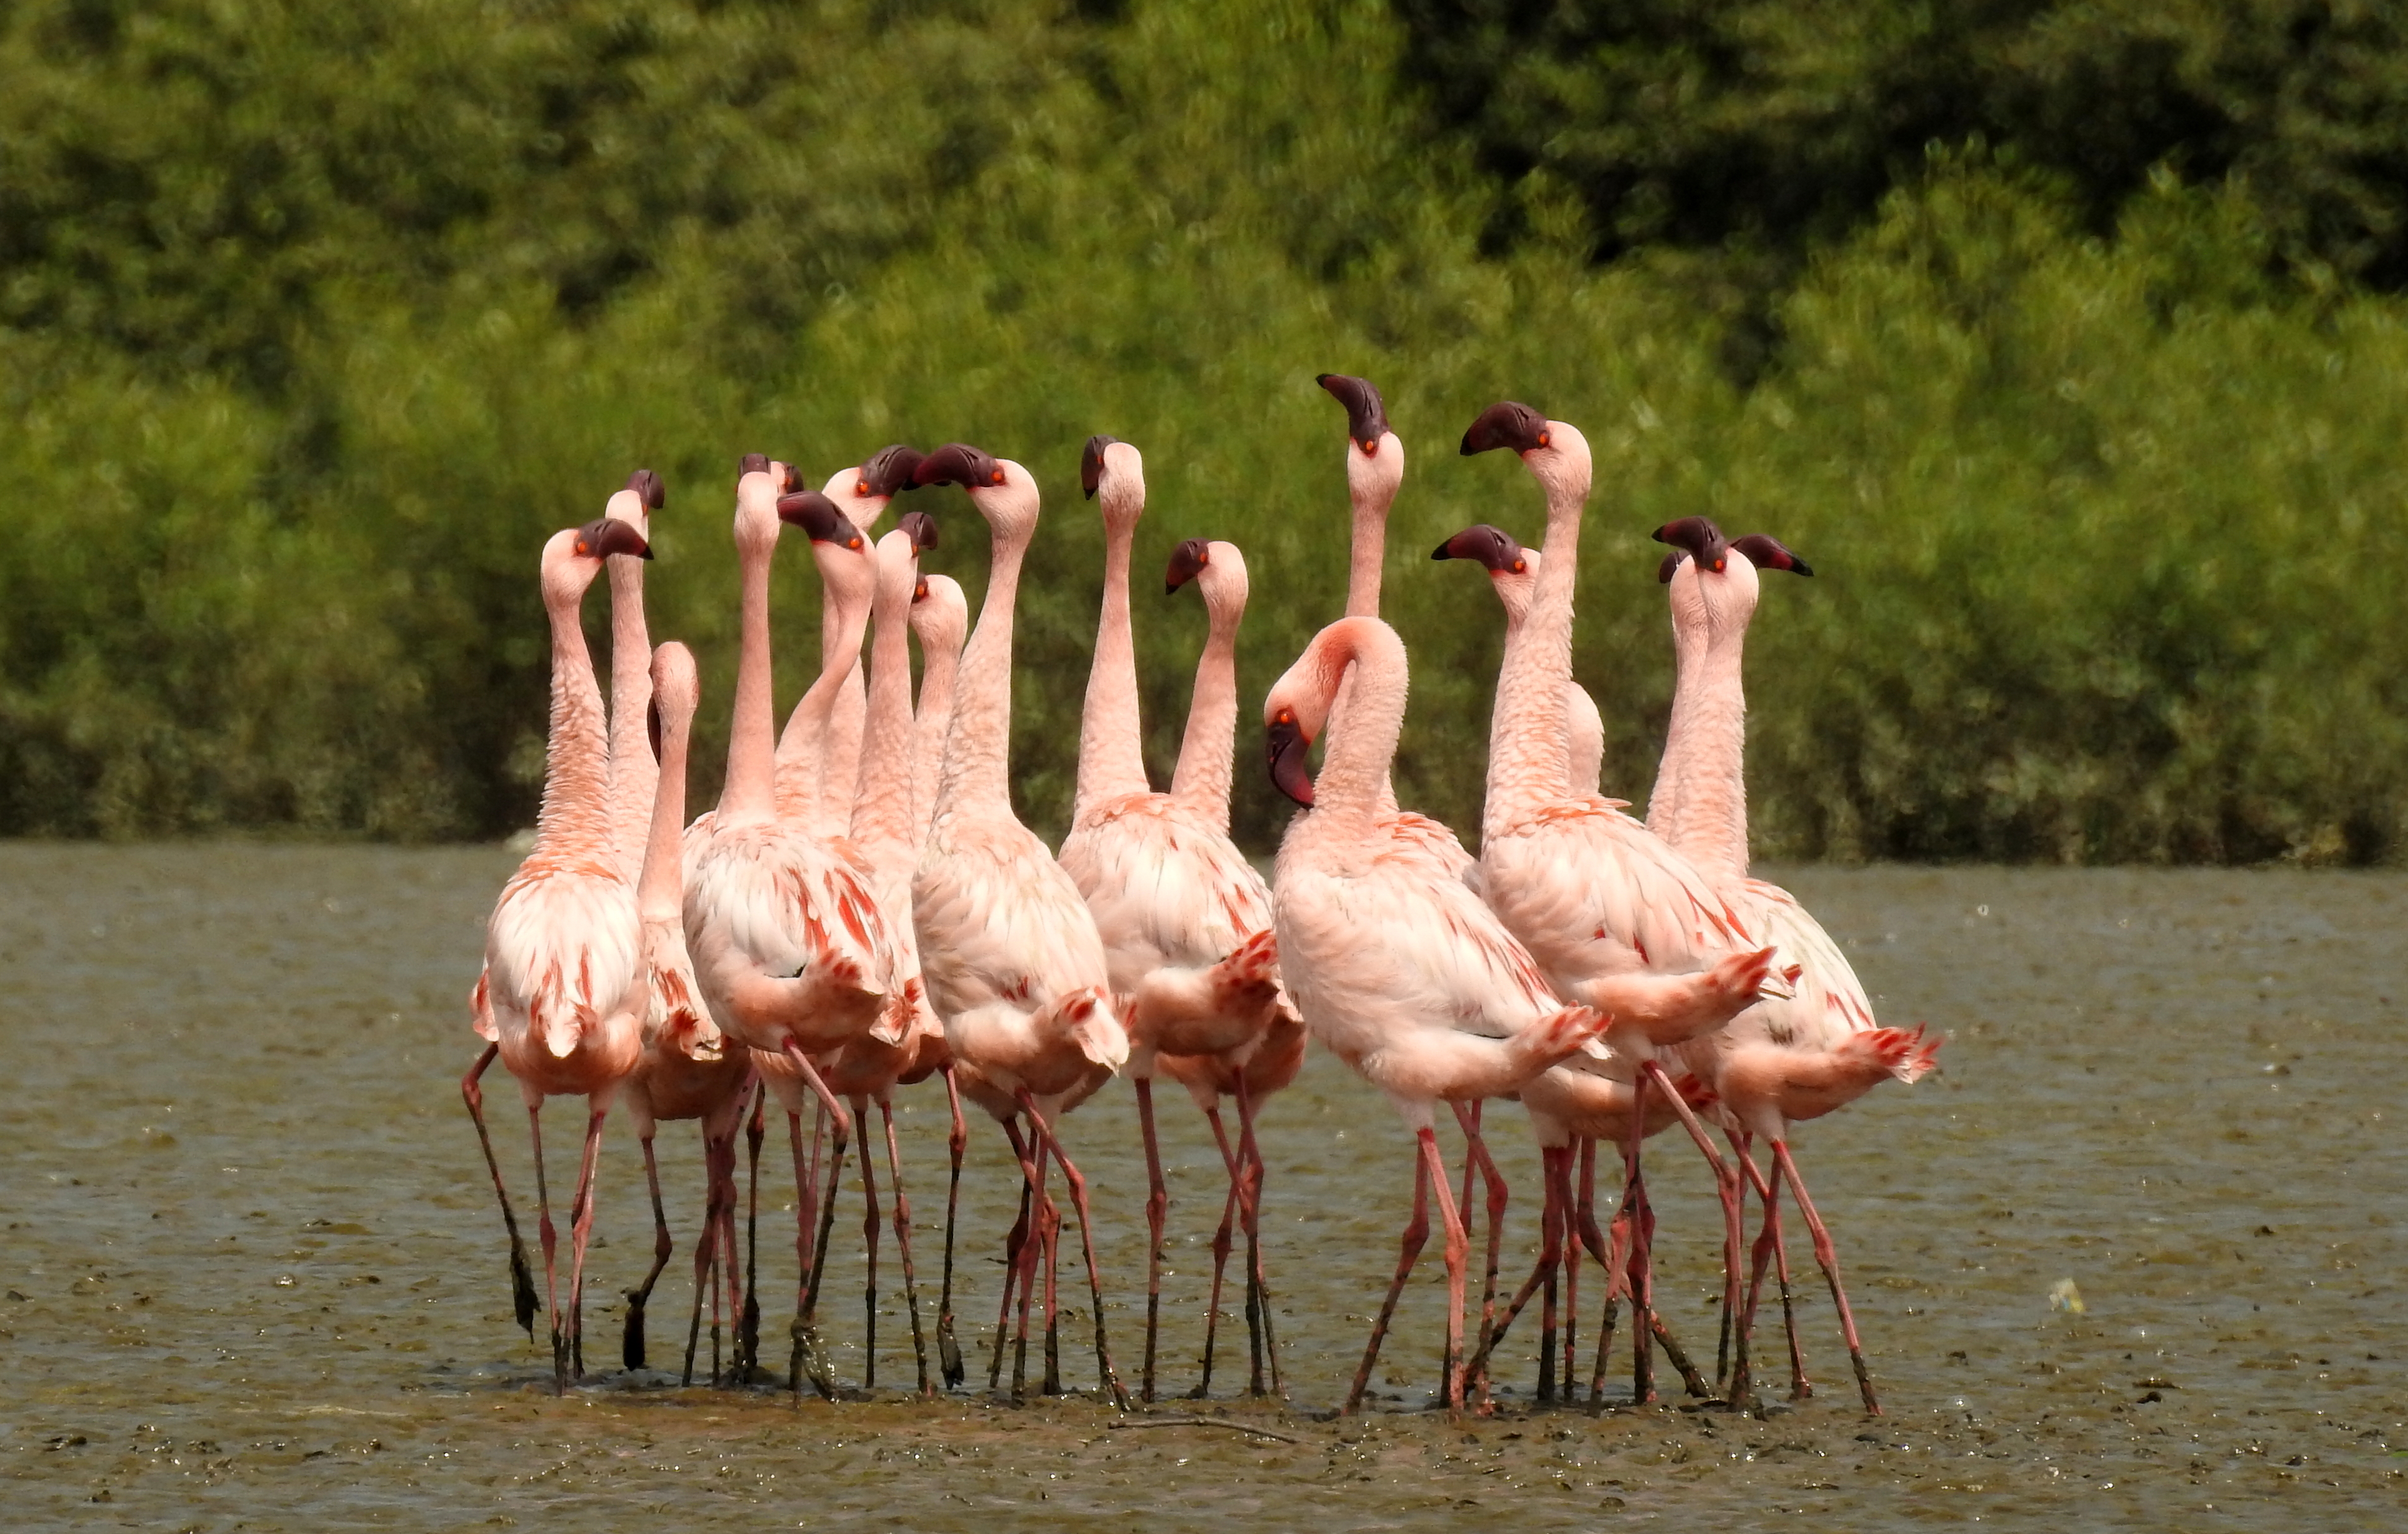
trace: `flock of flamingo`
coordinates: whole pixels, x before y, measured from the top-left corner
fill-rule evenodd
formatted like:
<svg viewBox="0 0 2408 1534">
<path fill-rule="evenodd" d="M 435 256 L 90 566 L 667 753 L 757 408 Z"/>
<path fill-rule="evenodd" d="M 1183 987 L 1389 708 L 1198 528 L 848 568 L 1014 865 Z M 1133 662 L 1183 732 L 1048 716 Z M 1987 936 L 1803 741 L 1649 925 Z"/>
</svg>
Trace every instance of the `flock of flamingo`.
<svg viewBox="0 0 2408 1534">
<path fill-rule="evenodd" d="M 699 1120 L 708 1177 L 684 1367 L 690 1382 L 707 1303 L 714 1382 L 724 1316 L 737 1380 L 758 1378 L 757 1215 L 738 1265 L 737 1137 L 748 1139 L 754 1210 L 767 1098 L 784 1110 L 794 1160 L 799 1279 L 788 1385 L 838 1394 L 816 1316 L 844 1162 L 857 1151 L 868 1276 L 866 1385 L 875 1385 L 880 1204 L 868 1108 L 877 1105 L 919 1391 L 935 1393 L 893 1111 L 896 1088 L 940 1077 L 950 1104 L 952 1175 L 933 1352 L 946 1389 L 966 1378 L 953 1322 L 953 1233 L 970 1101 L 1000 1125 L 1020 1168 L 1020 1214 L 1008 1235 L 989 1386 L 1025 1393 L 1032 1305 L 1040 1316 L 1045 1390 L 1060 1390 L 1054 1169 L 1079 1219 L 1101 1390 L 1128 1405 L 1108 1342 L 1087 1186 L 1062 1140 L 1063 1116 L 1122 1074 L 1133 1081 L 1149 1175 L 1146 1334 L 1138 1395 L 1154 1399 L 1167 1194 L 1152 1093 L 1158 1075 L 1183 1085 L 1211 1123 L 1227 1174 L 1198 1394 L 1207 1391 L 1233 1225 L 1241 1234 L 1253 1391 L 1284 1393 L 1261 1234 L 1260 1103 L 1296 1079 L 1311 1037 L 1388 1097 L 1414 1136 L 1414 1198 L 1398 1261 L 1344 1408 L 1355 1411 L 1437 1208 L 1449 1292 L 1441 1397 L 1452 1410 L 1488 1398 L 1491 1354 L 1532 1298 L 1542 1295 L 1538 1400 L 1573 1399 L 1582 1254 L 1599 1264 L 1605 1295 L 1588 1394 L 1600 1401 L 1619 1306 L 1629 1303 L 1634 1399 L 1652 1400 L 1657 1347 L 1694 1393 L 1755 1407 L 1749 1340 L 1769 1263 L 1778 1270 L 1794 1396 L 1809 1393 L 1779 1225 L 1784 1186 L 1809 1229 L 1868 1412 L 1880 1412 L 1831 1242 L 1791 1154 L 1789 1126 L 1931 1069 L 1939 1040 L 1880 1025 L 1840 948 L 1790 895 L 1748 874 L 1742 651 L 1764 569 L 1812 574 L 1780 541 L 1689 516 L 1659 529 L 1679 667 L 1668 741 L 1643 824 L 1599 792 L 1602 724 L 1570 670 L 1574 575 L 1592 460 L 1579 430 L 1509 401 L 1478 416 L 1460 451 L 1516 452 L 1546 497 L 1541 549 L 1476 524 L 1434 552 L 1484 566 L 1507 620 L 1477 859 L 1441 824 L 1398 807 L 1389 779 L 1408 692 L 1405 647 L 1378 615 L 1387 514 L 1403 479 L 1404 451 L 1370 382 L 1327 374 L 1318 383 L 1346 408 L 1353 546 L 1346 615 L 1321 630 L 1264 700 L 1269 777 L 1298 806 L 1268 882 L 1228 836 L 1246 565 L 1230 543 L 1189 538 L 1171 556 L 1168 588 L 1197 587 L 1210 622 L 1170 790 L 1154 792 L 1143 767 L 1129 601 L 1131 545 L 1146 495 L 1139 450 L 1097 435 L 1081 464 L 1106 538 L 1101 616 L 1083 707 L 1073 824 L 1056 855 L 1013 814 L 1008 753 L 1015 596 L 1040 506 L 1030 472 L 971 446 L 890 447 L 809 491 L 788 465 L 747 454 L 735 488 L 741 626 L 728 762 L 717 807 L 688 822 L 684 798 L 697 670 L 685 646 L 651 643 L 641 601 L 649 516 L 665 503 L 660 478 L 639 469 L 596 521 L 552 536 L 539 566 L 552 638 L 547 774 L 534 848 L 496 900 L 470 1010 L 486 1047 L 462 1083 L 509 1231 L 517 1320 L 533 1335 L 534 1278 L 483 1115 L 480 1079 L 497 1056 L 518 1082 L 529 1115 L 555 1383 L 580 1376 L 583 1271 L 605 1115 L 624 1100 L 642 1145 L 656 1231 L 652 1269 L 628 1298 L 624 1360 L 642 1367 L 645 1303 L 673 1251 L 652 1145 L 658 1120 Z M 1642 1140 L 1677 1124 L 1711 1164 L 1723 1211 L 1722 1336 L 1712 1383 L 1683 1354 L 1655 1307 Z M 773 718 L 768 573 L 783 525 L 807 534 L 824 589 L 822 667 L 781 732 Z M 1505 1183 L 1481 1135 L 1484 1102 L 1518 1099 L 1541 1149 L 1541 1255 L 1526 1282 L 1498 1303 Z M 992 570 L 975 631 L 957 583 L 917 567 L 936 523 L 917 510 L 875 537 L 892 497 L 912 486 L 960 484 L 992 532 Z M 555 1095 L 588 1099 L 563 1303 L 539 1111 Z M 581 597 L 608 564 L 612 638 L 608 713 L 580 627 Z M 1465 1336 L 1475 1171 L 1488 1213 L 1485 1294 Z M 1625 1189 L 1605 1230 L 1595 1214 L 1598 1142 L 1620 1148 Z M 1443 1102 L 1467 1138 L 1459 1197 L 1434 1134 Z M 1752 1250 L 1742 1222 L 1751 1192 L 1763 1211 Z M 907 635 L 922 647 L 917 701 Z"/>
</svg>

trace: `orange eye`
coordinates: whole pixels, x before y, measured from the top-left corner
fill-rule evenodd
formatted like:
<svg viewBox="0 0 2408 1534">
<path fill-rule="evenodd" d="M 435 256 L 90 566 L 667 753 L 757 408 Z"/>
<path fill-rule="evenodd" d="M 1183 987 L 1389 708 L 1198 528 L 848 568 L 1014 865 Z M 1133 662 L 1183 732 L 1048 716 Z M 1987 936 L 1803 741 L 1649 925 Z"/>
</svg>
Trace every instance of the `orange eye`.
<svg viewBox="0 0 2408 1534">
<path fill-rule="evenodd" d="M 1514 563 L 1512 567 L 1517 574 L 1526 571 L 1526 560 L 1517 559 Z"/>
<path fill-rule="evenodd" d="M 854 495 L 867 496 L 869 493 L 869 486 L 866 480 L 857 480 Z"/>
<path fill-rule="evenodd" d="M 850 549 L 858 550 L 862 545 L 862 540 L 857 537 L 848 540 L 847 547 Z"/>
<path fill-rule="evenodd" d="M 1544 431 L 1538 434 L 1537 441 L 1539 446 L 1543 448 L 1550 444 L 1550 434 Z"/>
<path fill-rule="evenodd" d="M 1006 478 L 1004 471 L 998 467 L 991 474 L 991 482 L 996 484 L 1002 484 Z"/>
<path fill-rule="evenodd" d="M 1378 450 L 1378 439 L 1364 439 L 1359 445 L 1363 455 L 1367 457 L 1375 457 Z"/>
<path fill-rule="evenodd" d="M 1715 572 L 1721 572 L 1725 570 L 1726 561 L 1719 557 L 1713 562 L 1713 568 Z"/>
<path fill-rule="evenodd" d="M 575 542 L 574 552 L 580 555 L 589 553 L 589 547 L 585 539 L 580 538 Z"/>
<path fill-rule="evenodd" d="M 1283 724 L 1293 723 L 1294 716 L 1292 710 L 1283 708 L 1276 716 L 1277 722 Z"/>
</svg>

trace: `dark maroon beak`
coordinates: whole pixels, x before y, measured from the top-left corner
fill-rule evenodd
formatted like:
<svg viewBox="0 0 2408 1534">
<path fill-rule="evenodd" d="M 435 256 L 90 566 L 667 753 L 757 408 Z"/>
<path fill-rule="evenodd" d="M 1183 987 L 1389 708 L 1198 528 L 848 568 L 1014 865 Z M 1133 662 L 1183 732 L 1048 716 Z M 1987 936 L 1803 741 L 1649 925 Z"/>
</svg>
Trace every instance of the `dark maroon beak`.
<svg viewBox="0 0 2408 1534">
<path fill-rule="evenodd" d="M 1391 430 L 1381 393 L 1373 384 L 1360 377 L 1333 374 L 1317 375 L 1316 382 L 1347 409 L 1350 438 L 1366 456 L 1375 456 L 1381 437 Z"/>
<path fill-rule="evenodd" d="M 1754 534 L 1733 540 L 1728 547 L 1743 555 L 1759 570 L 1767 568 L 1786 571 L 1810 578 L 1813 573 L 1811 567 L 1771 535 Z"/>
<path fill-rule="evenodd" d="M 659 475 L 649 468 L 640 468 L 629 476 L 625 488 L 637 493 L 648 510 L 657 511 L 664 507 L 666 495 L 665 485 Z"/>
<path fill-rule="evenodd" d="M 1669 584 L 1673 578 L 1679 566 L 1689 556 L 1684 552 L 1676 550 L 1664 556 L 1657 572 L 1658 583 Z"/>
<path fill-rule="evenodd" d="M 907 445 L 898 443 L 882 449 L 862 466 L 855 495 L 889 497 L 912 486 L 914 472 L 922 460 L 922 454 Z"/>
<path fill-rule="evenodd" d="M 656 766 L 660 760 L 662 753 L 662 721 L 656 699 L 647 701 L 647 728 L 652 753 Z"/>
<path fill-rule="evenodd" d="M 1105 450 L 1123 440 L 1105 434 L 1096 434 L 1088 438 L 1082 449 L 1081 466 L 1081 482 L 1085 497 L 1091 499 L 1097 494 L 1104 466 L 1103 460 Z"/>
<path fill-rule="evenodd" d="M 910 536 L 915 551 L 922 552 L 938 547 L 938 527 L 935 518 L 925 511 L 915 510 L 903 513 L 897 519 L 898 528 Z"/>
<path fill-rule="evenodd" d="M 835 543 L 853 550 L 863 547 L 863 536 L 824 495 L 816 491 L 803 490 L 781 495 L 776 505 L 781 521 L 803 529 L 813 543 Z"/>
<path fill-rule="evenodd" d="M 1523 453 L 1549 445 L 1545 418 L 1530 406 L 1512 401 L 1502 401 L 1488 408 L 1476 418 L 1462 438 L 1460 453 L 1467 456 L 1503 447 Z"/>
<path fill-rule="evenodd" d="M 1525 567 L 1523 547 L 1508 534 L 1489 524 L 1474 524 L 1451 538 L 1433 551 L 1432 560 L 1465 559 L 1477 561 L 1493 573 L 1516 572 Z"/>
<path fill-rule="evenodd" d="M 1175 547 L 1168 561 L 1166 577 L 1166 595 L 1172 595 L 1198 576 L 1210 562 L 1209 541 L 1201 538 L 1189 538 Z"/>
<path fill-rule="evenodd" d="M 1313 783 L 1308 769 L 1307 755 L 1311 742 L 1291 712 L 1284 710 L 1268 725 L 1267 758 L 1270 780 L 1280 792 L 1296 803 L 1310 810 L 1314 804 Z"/>
<path fill-rule="evenodd" d="M 771 460 L 765 453 L 752 452 L 743 454 L 739 460 L 738 477 L 752 473 L 768 473 Z"/>
<path fill-rule="evenodd" d="M 628 555 L 648 560 L 652 557 L 648 542 L 632 524 L 607 517 L 585 524 L 578 530 L 575 552 L 580 555 L 600 558 L 615 555 Z"/>
<path fill-rule="evenodd" d="M 1652 535 L 1655 540 L 1671 545 L 1685 552 L 1698 560 L 1701 570 L 1718 573 L 1725 567 L 1728 545 L 1717 525 L 1709 517 L 1693 516 L 1676 520 L 1660 527 Z"/>
<path fill-rule="evenodd" d="M 1005 482 L 1005 473 L 995 457 L 968 444 L 952 443 L 939 449 L 923 458 L 913 470 L 912 482 L 918 486 L 956 482 L 966 489 L 996 486 Z"/>
</svg>

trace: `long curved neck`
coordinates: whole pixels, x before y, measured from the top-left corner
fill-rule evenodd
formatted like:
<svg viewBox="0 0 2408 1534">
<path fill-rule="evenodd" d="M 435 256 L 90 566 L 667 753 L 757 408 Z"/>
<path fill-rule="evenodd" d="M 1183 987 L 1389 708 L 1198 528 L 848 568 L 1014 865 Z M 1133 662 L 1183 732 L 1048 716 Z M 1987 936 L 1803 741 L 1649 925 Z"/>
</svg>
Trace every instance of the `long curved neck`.
<svg viewBox="0 0 2408 1534">
<path fill-rule="evenodd" d="M 741 585 L 739 651 L 726 774 L 719 808 L 721 822 L 768 820 L 777 813 L 773 789 L 775 728 L 768 613 L 770 549 L 754 549 L 739 540 L 738 552 Z"/>
<path fill-rule="evenodd" d="M 691 716 L 684 712 L 663 716 L 655 798 L 652 809 L 638 892 L 640 916 L 646 924 L 673 924 L 681 920 L 681 843 L 684 827 L 685 786 Z"/>
<path fill-rule="evenodd" d="M 959 650 L 946 645 L 924 646 L 922 674 L 913 729 L 912 769 L 917 836 L 923 840 L 934 816 L 955 695 L 955 678 L 961 656 Z"/>
<path fill-rule="evenodd" d="M 1380 611 L 1386 523 L 1394 495 L 1376 489 L 1354 489 L 1352 495 L 1352 529 L 1346 617 L 1379 617 Z"/>
<path fill-rule="evenodd" d="M 891 582 L 882 580 L 877 596 L 864 738 L 850 827 L 851 838 L 880 864 L 898 853 L 908 860 L 918 837 L 913 803 L 912 722 L 908 630 L 910 581 L 890 591 Z"/>
<path fill-rule="evenodd" d="M 1140 713 L 1129 601 L 1129 572 L 1134 521 L 1108 515 L 1100 618 L 1083 707 L 1074 806 L 1074 824 L 1082 823 L 1100 802 L 1151 790 L 1142 759 Z"/>
<path fill-rule="evenodd" d="M 1749 864 L 1746 799 L 1744 783 L 1745 707 L 1742 672 L 1745 623 L 1742 621 L 1724 627 L 1705 649 L 1699 683 L 1688 720 L 1671 842 L 1717 885 L 1728 886 L 1745 879 Z"/>
<path fill-rule="evenodd" d="M 816 814 L 817 824 L 823 835 L 844 835 L 855 808 L 839 797 L 858 778 L 867 727 L 867 692 L 864 669 L 857 657 L 841 680 L 832 704 L 822 757 L 821 790 Z"/>
<path fill-rule="evenodd" d="M 1693 717 L 1705 684 L 1704 670 L 1709 645 L 1703 628 L 1685 620 L 1678 604 L 1671 609 L 1676 665 L 1675 682 L 1664 749 L 1647 807 L 1646 823 L 1650 830 L 1679 850 L 1683 832 L 1680 804 L 1690 768 L 1689 758 L 1694 735 Z M 1696 580 L 1694 565 L 1685 563 L 1673 575 L 1674 582 Z"/>
<path fill-rule="evenodd" d="M 1390 810 L 1385 795 L 1389 770 L 1400 735 L 1409 684 L 1403 648 L 1385 633 L 1353 637 L 1333 658 L 1341 666 L 1352 662 L 1344 677 L 1350 706 L 1342 721 L 1332 714 L 1322 769 L 1314 780 L 1315 817 L 1326 817 L 1328 831 L 1368 839 L 1377 818 Z"/>
<path fill-rule="evenodd" d="M 1571 679 L 1572 599 L 1584 496 L 1580 488 L 1552 475 L 1544 479 L 1548 503 L 1547 531 L 1541 569 L 1522 629 L 1508 644 L 1492 722 L 1488 786 L 1484 810 L 1484 839 L 1521 822 L 1569 792 L 1570 764 L 1566 733 L 1566 688 Z"/>
<path fill-rule="evenodd" d="M 612 855 L 612 829 L 606 813 L 609 807 L 608 749 L 603 704 L 592 667 L 580 613 L 580 593 L 563 597 L 546 594 L 552 638 L 552 668 L 545 782 L 538 821 L 537 854 L 551 857 L 583 855 L 608 859 Z"/>
<path fill-rule="evenodd" d="M 991 571 L 977 626 L 966 647 L 957 676 L 954 705 L 939 794 L 939 815 L 968 810 L 1011 815 L 1009 788 L 1009 755 L 1014 609 L 1027 534 L 1008 534 L 999 528 L 993 536 Z"/>
<path fill-rule="evenodd" d="M 815 835 L 827 836 L 821 824 L 823 782 L 828 765 L 822 753 L 810 750 L 810 742 L 825 740 L 836 702 L 849 673 L 857 667 L 867 615 L 866 603 L 843 599 L 830 583 L 828 602 L 838 615 L 835 643 L 824 652 L 821 671 L 796 708 L 787 726 L 786 739 L 799 741 L 800 749 L 789 751 L 781 741 L 775 770 L 778 818 L 794 823 Z"/>
<path fill-rule="evenodd" d="M 1243 610 L 1225 612 L 1219 605 L 1211 606 L 1207 639 L 1198 662 L 1189 713 L 1170 791 L 1175 799 L 1203 816 L 1226 835 L 1228 830 L 1238 701 L 1238 688 L 1235 657 L 1236 637 Z"/>
<path fill-rule="evenodd" d="M 607 561 L 610 585 L 612 628 L 609 721 L 610 819 L 613 847 L 623 870 L 634 878 L 645 855 L 658 771 L 650 748 L 648 722 L 651 695 L 651 649 L 643 603 L 643 561 L 622 554 Z"/>
</svg>

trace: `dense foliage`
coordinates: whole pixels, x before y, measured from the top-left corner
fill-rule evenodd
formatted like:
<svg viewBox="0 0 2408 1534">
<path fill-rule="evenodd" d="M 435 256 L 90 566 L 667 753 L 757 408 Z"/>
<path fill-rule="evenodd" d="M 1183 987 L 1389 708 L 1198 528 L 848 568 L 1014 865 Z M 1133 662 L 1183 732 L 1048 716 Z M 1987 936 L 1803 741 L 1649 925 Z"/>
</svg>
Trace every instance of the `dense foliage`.
<svg viewBox="0 0 2408 1534">
<path fill-rule="evenodd" d="M 20 0 L 0 8 L 0 392 L 17 534 L 0 545 L 0 831 L 128 836 L 250 825 L 415 838 L 496 834 L 528 820 L 539 773 L 545 647 L 532 558 L 546 530 L 588 517 L 636 464 L 668 479 L 652 581 L 654 627 L 704 655 L 708 764 L 723 740 L 734 629 L 727 495 L 738 453 L 768 450 L 824 474 L 888 440 L 969 439 L 1031 465 L 1050 499 L 1024 596 L 1015 749 L 1025 811 L 1052 833 L 1066 812 L 1100 553 L 1072 468 L 1082 437 L 1108 429 L 1149 454 L 1140 573 L 1197 533 L 1245 546 L 1255 595 L 1241 653 L 1253 695 L 1339 607 L 1344 563 L 1341 415 L 1310 380 L 1333 368 L 1380 380 L 1412 462 L 1394 526 L 1388 607 L 1417 659 L 1400 795 L 1469 827 L 1500 620 L 1481 581 L 1424 552 L 1474 519 L 1537 537 L 1538 495 L 1512 462 L 1453 454 L 1469 415 L 1509 394 L 1583 425 L 1598 452 L 1577 661 L 1610 719 L 1609 785 L 1639 798 L 1651 776 L 1671 669 L 1649 527 L 1699 509 L 1805 551 L 1818 578 L 1769 582 L 1751 660 L 1752 776 L 1764 845 L 1798 855 L 2375 861 L 2408 846 L 2408 632 L 2382 576 L 2402 566 L 2408 50 L 2387 7 L 2283 3 L 1785 7 L 1686 0 L 1603 8 L 1237 0 L 1227 5 L 416 0 L 353 11 L 269 0 Z M 1167 770 L 1203 619 L 1140 584 L 1149 746 Z M 778 576 L 781 699 L 814 663 L 816 581 L 792 547 Z M 930 562 L 979 587 L 984 539 L 955 492 L 927 492 L 948 536 Z M 1252 770 L 1240 773 L 1241 835 L 1268 846 L 1283 809 Z"/>
</svg>

